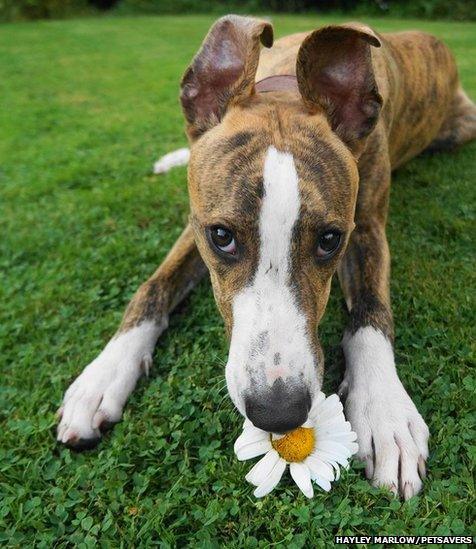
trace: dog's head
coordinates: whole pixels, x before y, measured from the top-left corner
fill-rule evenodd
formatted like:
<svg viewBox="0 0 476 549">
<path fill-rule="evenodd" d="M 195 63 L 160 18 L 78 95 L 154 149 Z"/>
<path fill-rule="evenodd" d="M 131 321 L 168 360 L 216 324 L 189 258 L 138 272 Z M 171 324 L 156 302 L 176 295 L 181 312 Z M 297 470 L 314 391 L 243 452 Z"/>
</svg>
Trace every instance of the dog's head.
<svg viewBox="0 0 476 549">
<path fill-rule="evenodd" d="M 372 32 L 356 27 L 328 27 L 309 34 L 300 47 L 295 68 L 300 95 L 287 93 L 257 94 L 254 88 L 261 43 L 269 48 L 273 43 L 272 25 L 264 21 L 228 15 L 213 26 L 183 78 L 181 99 L 192 144 L 189 168 L 189 187 L 192 223 L 200 252 L 210 271 L 215 297 L 231 339 L 226 375 L 229 393 L 237 408 L 256 425 L 268 431 L 283 432 L 301 425 L 322 382 L 323 358 L 317 335 L 317 327 L 325 309 L 333 276 L 352 231 L 358 185 L 357 157 L 363 141 L 375 124 L 381 103 L 373 75 L 369 44 L 378 45 L 378 40 Z"/>
</svg>

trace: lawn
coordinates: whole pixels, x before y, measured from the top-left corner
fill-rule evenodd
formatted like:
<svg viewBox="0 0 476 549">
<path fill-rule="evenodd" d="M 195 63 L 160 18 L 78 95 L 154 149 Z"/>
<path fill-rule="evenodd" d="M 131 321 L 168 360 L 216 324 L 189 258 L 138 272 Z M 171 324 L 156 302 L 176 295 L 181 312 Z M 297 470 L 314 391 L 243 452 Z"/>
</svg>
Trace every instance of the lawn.
<svg viewBox="0 0 476 549">
<path fill-rule="evenodd" d="M 161 177 L 150 175 L 152 163 L 159 155 L 185 144 L 178 100 L 178 81 L 213 19 L 202 17 L 111 18 L 16 24 L 0 27 L 0 301 L 0 545 L 16 547 L 89 546 L 234 547 L 318 547 L 330 545 L 335 534 L 475 534 L 474 433 L 474 312 L 474 226 L 476 143 L 453 153 L 415 159 L 394 176 L 389 227 L 393 267 L 392 291 L 396 324 L 396 354 L 402 380 L 428 424 L 432 435 L 428 477 L 422 495 L 403 504 L 369 485 L 356 461 L 329 494 L 320 492 L 309 502 L 289 480 L 264 500 L 255 500 L 243 477 L 251 465 L 235 460 L 232 447 L 242 423 L 227 397 L 223 378 L 228 345 L 208 282 L 204 281 L 173 317 L 169 330 L 160 340 L 149 380 L 142 380 L 130 400 L 122 422 L 91 452 L 75 453 L 55 443 L 55 412 L 68 385 L 87 363 L 93 359 L 116 329 L 124 308 L 137 286 L 158 266 L 187 219 L 186 173 L 182 168 Z M 380 31 L 419 27 L 445 39 L 455 52 L 465 88 L 476 99 L 476 24 L 386 20 L 367 20 Z M 344 369 L 339 342 L 346 317 L 337 283 L 320 331 L 327 359 L 326 393 L 335 391 Z M 276 35 L 317 27 L 330 18 L 275 16 Z"/>
</svg>

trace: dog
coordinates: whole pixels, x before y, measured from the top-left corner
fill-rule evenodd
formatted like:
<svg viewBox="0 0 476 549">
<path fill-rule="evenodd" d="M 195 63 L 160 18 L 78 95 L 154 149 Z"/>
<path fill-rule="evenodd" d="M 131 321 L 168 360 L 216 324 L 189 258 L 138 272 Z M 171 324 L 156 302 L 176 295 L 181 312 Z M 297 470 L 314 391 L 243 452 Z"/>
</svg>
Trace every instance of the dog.
<svg viewBox="0 0 476 549">
<path fill-rule="evenodd" d="M 359 454 L 369 480 L 407 499 L 420 491 L 426 472 L 429 430 L 397 375 L 393 347 L 393 324 L 389 290 L 390 258 L 385 231 L 392 171 L 422 152 L 449 149 L 476 138 L 476 107 L 460 87 L 455 62 L 448 48 L 433 36 L 420 32 L 380 34 L 360 23 L 333 25 L 282 38 L 273 45 L 273 25 L 263 20 L 232 15 L 221 18 L 213 25 L 181 81 L 181 100 L 190 148 L 173 153 L 156 165 L 157 173 L 188 161 L 189 223 L 157 271 L 139 289 L 128 306 L 117 333 L 67 390 L 59 412 L 58 441 L 77 448 L 91 447 L 100 439 L 102 426 L 119 421 L 127 399 L 142 373 L 148 374 L 156 341 L 167 327 L 170 313 L 208 271 L 219 310 L 231 343 L 225 373 L 229 395 L 237 409 L 256 426 L 268 432 L 284 433 L 302 425 L 322 384 L 324 360 L 317 330 L 328 300 L 333 274 L 337 272 L 349 313 L 349 323 L 342 338 L 346 369 L 340 389 L 348 419 L 358 436 Z"/>
</svg>

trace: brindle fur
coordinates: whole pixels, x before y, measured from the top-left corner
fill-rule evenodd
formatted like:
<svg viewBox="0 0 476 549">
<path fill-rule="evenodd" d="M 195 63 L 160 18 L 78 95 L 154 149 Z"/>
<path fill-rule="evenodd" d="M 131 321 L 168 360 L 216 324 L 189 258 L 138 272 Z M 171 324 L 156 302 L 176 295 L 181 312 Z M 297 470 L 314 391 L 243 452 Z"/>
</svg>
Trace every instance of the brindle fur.
<svg viewBox="0 0 476 549">
<path fill-rule="evenodd" d="M 266 22 L 248 23 L 246 29 L 235 23 L 243 18 L 225 18 L 223 27 L 215 25 L 182 81 L 182 97 L 190 141 L 198 146 L 189 166 L 189 189 L 193 213 L 191 221 L 201 253 L 209 267 L 217 303 L 230 333 L 232 297 L 251 279 L 258 257 L 246 258 L 244 269 L 231 270 L 218 261 L 209 248 L 199 216 L 206 209 L 207 225 L 238 217 L 241 226 L 230 225 L 247 250 L 254 250 L 253 246 L 245 246 L 250 239 L 256 239 L 263 155 L 270 143 L 294 152 L 309 214 L 301 216 L 299 232 L 309 234 L 302 226 L 315 227 L 321 204 L 353 208 L 350 162 L 341 143 L 330 130 L 327 118 L 319 107 L 311 114 L 299 95 L 285 92 L 254 95 L 251 83 L 256 69 L 256 81 L 277 74 L 296 74 L 296 64 L 302 43 L 312 33 L 300 33 L 279 39 L 271 49 L 258 50 L 259 40 L 269 45 L 272 30 Z M 365 324 L 379 328 L 390 337 L 394 337 L 389 288 L 390 257 L 385 232 L 391 171 L 423 151 L 456 146 L 474 138 L 476 133 L 476 109 L 459 86 L 455 61 L 446 46 L 434 37 L 421 32 L 407 32 L 380 35 L 359 24 L 349 24 L 347 28 L 355 28 L 380 42 L 381 48 L 369 48 L 372 58 L 372 74 L 382 101 L 381 113 L 373 130 L 364 140 L 364 148 L 352 151 L 358 156 L 358 193 L 354 219 L 355 227 L 339 266 L 338 273 L 351 315 L 349 330 L 354 331 Z M 191 275 L 196 267 L 202 275 L 203 269 L 187 228 L 160 269 L 143 285 L 127 310 L 121 329 L 126 329 L 155 314 L 162 316 L 172 308 L 200 277 Z M 219 100 L 213 114 L 197 119 L 197 109 L 189 107 L 189 84 L 199 65 L 215 62 L 210 53 L 210 40 L 232 28 L 238 39 L 239 47 L 246 48 L 238 80 L 218 96 Z M 299 295 L 311 318 L 309 329 L 313 334 L 324 311 L 330 286 L 330 276 L 338 262 L 338 257 L 322 278 L 306 274 L 297 257 L 294 261 L 294 274 L 304 279 Z M 305 281 L 311 279 L 314 291 L 307 291 Z M 310 47 L 305 59 L 317 52 Z M 333 154 L 332 150 L 340 148 L 340 154 Z M 223 78 L 217 85 L 227 85 Z M 332 36 L 332 27 L 326 30 Z"/>
<path fill-rule="evenodd" d="M 206 273 L 206 269 L 196 247 L 191 228 L 187 226 L 159 268 L 138 290 L 126 309 L 119 331 L 126 331 L 146 320 L 152 320 L 162 326 L 167 324 L 169 314 L 180 302 L 202 277 Z"/>
<path fill-rule="evenodd" d="M 285 37 L 277 41 L 272 49 L 260 51 L 260 44 L 272 46 L 272 28 L 268 22 L 228 15 L 213 26 L 183 79 L 181 96 L 191 147 L 188 180 L 191 209 L 190 223 L 158 270 L 138 291 L 127 309 L 119 331 L 124 332 L 148 319 L 163 327 L 171 311 L 209 268 L 216 301 L 230 335 L 233 323 L 232 310 L 233 297 L 252 280 L 258 263 L 259 216 L 263 195 L 263 159 L 270 145 L 292 154 L 298 172 L 301 209 L 291 243 L 291 281 L 296 300 L 306 317 L 308 334 L 322 378 L 323 356 L 316 332 L 327 302 L 333 273 L 337 270 L 350 314 L 349 332 L 371 325 L 393 339 L 393 325 L 389 291 L 390 257 L 385 231 L 392 170 L 424 151 L 452 148 L 476 137 L 476 108 L 459 86 L 455 61 L 444 43 L 420 31 L 381 35 L 360 24 L 353 23 Z M 212 251 L 206 233 L 207 226 L 225 225 L 234 232 L 238 245 L 239 269 L 232 259 L 225 261 Z M 316 235 L 329 225 L 342 231 L 344 242 L 337 254 L 327 263 L 315 264 Z M 272 75 L 297 75 L 299 90 L 255 93 L 254 82 Z M 341 70 L 349 58 L 352 64 Z M 275 355 L 275 365 L 282 359 Z"/>
</svg>

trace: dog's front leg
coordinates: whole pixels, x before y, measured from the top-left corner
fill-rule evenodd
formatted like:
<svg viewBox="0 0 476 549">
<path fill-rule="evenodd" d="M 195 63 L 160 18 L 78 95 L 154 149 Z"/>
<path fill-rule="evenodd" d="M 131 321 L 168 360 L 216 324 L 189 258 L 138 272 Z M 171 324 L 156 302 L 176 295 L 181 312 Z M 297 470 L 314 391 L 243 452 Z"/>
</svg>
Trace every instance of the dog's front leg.
<svg viewBox="0 0 476 549">
<path fill-rule="evenodd" d="M 147 373 L 152 361 L 152 353 L 158 337 L 166 329 L 170 312 L 194 286 L 207 270 L 195 245 L 191 228 L 188 225 L 162 264 L 152 277 L 141 286 L 128 306 L 119 330 L 96 359 L 87 366 L 66 392 L 59 412 L 61 419 L 58 428 L 58 440 L 75 448 L 84 448 L 94 446 L 100 438 L 100 427 L 120 420 L 125 402 L 135 386 L 138 379 L 143 372 Z"/>
<path fill-rule="evenodd" d="M 346 362 L 346 370 L 341 392 L 346 398 L 346 414 L 353 428 L 358 433 L 359 457 L 366 463 L 366 473 L 375 485 L 388 487 L 392 491 L 407 499 L 420 490 L 425 472 L 425 461 L 428 455 L 428 428 L 402 384 L 395 368 L 393 345 L 393 325 L 389 293 L 389 281 L 390 259 L 385 231 L 385 223 L 390 177 L 390 170 L 385 168 L 385 161 L 372 160 L 363 171 L 356 215 L 356 226 L 339 270 L 339 276 L 351 317 L 350 325 L 344 336 L 343 345 Z"/>
</svg>

